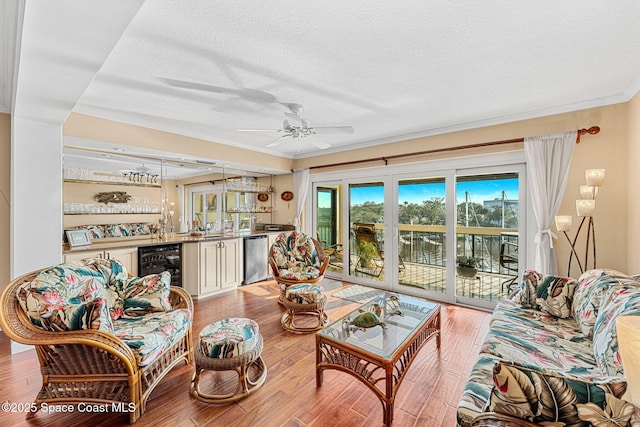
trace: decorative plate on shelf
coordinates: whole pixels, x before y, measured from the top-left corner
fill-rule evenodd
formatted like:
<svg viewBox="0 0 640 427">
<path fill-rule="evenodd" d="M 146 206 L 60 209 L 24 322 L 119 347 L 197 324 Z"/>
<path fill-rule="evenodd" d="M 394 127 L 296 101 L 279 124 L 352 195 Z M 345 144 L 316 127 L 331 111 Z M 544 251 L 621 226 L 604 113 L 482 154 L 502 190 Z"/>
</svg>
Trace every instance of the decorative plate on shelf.
<svg viewBox="0 0 640 427">
<path fill-rule="evenodd" d="M 259 193 L 257 197 L 257 198 L 260 202 L 264 202 L 268 201 L 269 197 L 269 195 L 265 193 Z"/>
<path fill-rule="evenodd" d="M 282 200 L 287 201 L 288 201 L 292 200 L 294 196 L 292 192 L 290 191 L 286 191 L 281 194 L 281 196 Z"/>
</svg>

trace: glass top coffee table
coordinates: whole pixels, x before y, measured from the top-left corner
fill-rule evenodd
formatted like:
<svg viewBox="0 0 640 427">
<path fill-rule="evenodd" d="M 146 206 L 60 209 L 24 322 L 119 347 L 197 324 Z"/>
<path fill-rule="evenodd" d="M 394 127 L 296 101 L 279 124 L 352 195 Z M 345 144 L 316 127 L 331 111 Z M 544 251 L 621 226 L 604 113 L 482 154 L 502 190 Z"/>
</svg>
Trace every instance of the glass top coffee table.
<svg viewBox="0 0 640 427">
<path fill-rule="evenodd" d="M 348 373 L 361 381 L 377 395 L 383 406 L 383 421 L 387 426 L 392 423 L 395 396 L 409 366 L 423 345 L 432 338 L 436 337 L 437 348 L 440 349 L 440 305 L 423 299 L 389 292 L 385 292 L 342 318 L 337 320 L 316 334 L 316 386 L 321 387 L 324 369 L 335 369 Z"/>
</svg>

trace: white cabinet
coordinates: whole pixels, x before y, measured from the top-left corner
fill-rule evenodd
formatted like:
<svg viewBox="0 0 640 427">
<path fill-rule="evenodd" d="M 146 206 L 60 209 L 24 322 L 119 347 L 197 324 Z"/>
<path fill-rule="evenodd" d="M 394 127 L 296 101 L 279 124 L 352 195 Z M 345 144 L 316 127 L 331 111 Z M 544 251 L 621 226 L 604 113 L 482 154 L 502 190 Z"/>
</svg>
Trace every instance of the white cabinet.
<svg viewBox="0 0 640 427">
<path fill-rule="evenodd" d="M 226 239 L 228 240 L 208 241 L 183 245 L 184 272 L 183 281 L 184 288 L 193 296 L 198 297 L 205 296 L 232 289 L 240 285 L 242 281 L 243 264 L 242 251 L 243 239 Z"/>
<path fill-rule="evenodd" d="M 121 249 L 97 250 L 94 251 L 90 250 L 78 252 L 68 253 L 64 255 L 64 261 L 66 262 L 79 259 L 90 258 L 116 259 L 122 263 L 126 269 L 128 273 L 134 276 L 138 276 L 137 248 L 125 248 Z"/>
</svg>

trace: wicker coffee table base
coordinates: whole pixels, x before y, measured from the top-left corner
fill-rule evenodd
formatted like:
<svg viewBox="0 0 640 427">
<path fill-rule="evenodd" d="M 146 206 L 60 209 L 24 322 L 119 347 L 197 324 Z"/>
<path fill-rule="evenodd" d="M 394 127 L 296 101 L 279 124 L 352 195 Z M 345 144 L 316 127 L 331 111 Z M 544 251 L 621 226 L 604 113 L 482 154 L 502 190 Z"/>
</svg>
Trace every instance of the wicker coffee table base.
<svg viewBox="0 0 640 427">
<path fill-rule="evenodd" d="M 196 369 L 190 387 L 190 392 L 192 396 L 206 403 L 217 404 L 222 404 L 231 403 L 241 399 L 245 398 L 258 389 L 263 385 L 266 379 L 267 371 L 266 366 L 261 356 L 263 345 L 263 340 L 260 335 L 257 345 L 250 351 L 237 357 L 220 359 L 218 358 L 210 358 L 204 355 L 198 347 L 195 353 L 195 357 Z M 224 394 L 211 394 L 205 393 L 200 390 L 201 373 L 205 370 L 221 371 L 234 370 L 238 375 L 238 383 L 235 392 Z M 252 370 L 256 370 L 255 379 L 249 378 Z"/>
</svg>

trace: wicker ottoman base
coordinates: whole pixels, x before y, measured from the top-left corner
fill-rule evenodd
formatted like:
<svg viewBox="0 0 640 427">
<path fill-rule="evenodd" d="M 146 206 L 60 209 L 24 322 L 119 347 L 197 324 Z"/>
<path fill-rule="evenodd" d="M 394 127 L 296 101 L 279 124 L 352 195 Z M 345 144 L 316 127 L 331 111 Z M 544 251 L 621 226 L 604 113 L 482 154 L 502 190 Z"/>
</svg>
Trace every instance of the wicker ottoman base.
<svg viewBox="0 0 640 427">
<path fill-rule="evenodd" d="M 283 328 L 291 332 L 300 333 L 304 333 L 313 332 L 321 329 L 328 324 L 328 317 L 324 310 L 327 299 L 326 295 L 322 293 L 317 296 L 316 302 L 307 301 L 299 302 L 294 297 L 293 301 L 288 298 L 284 298 L 282 302 L 286 310 L 281 319 L 281 324 Z M 296 324 L 296 318 L 301 316 L 312 316 L 316 318 L 310 325 L 307 321 L 304 325 Z M 298 287 L 304 287 L 304 285 L 298 285 Z"/>
<path fill-rule="evenodd" d="M 266 366 L 261 356 L 263 348 L 263 340 L 262 336 L 258 334 L 255 346 L 250 350 L 235 357 L 221 358 L 209 357 L 199 343 L 195 353 L 195 359 L 196 369 L 190 387 L 190 394 L 194 397 L 206 403 L 219 404 L 231 403 L 241 399 L 245 398 L 258 389 L 263 385 L 266 379 L 267 371 Z M 238 378 L 238 382 L 234 392 L 228 393 L 205 393 L 200 388 L 201 375 L 204 370 L 219 371 L 236 371 Z"/>
</svg>

